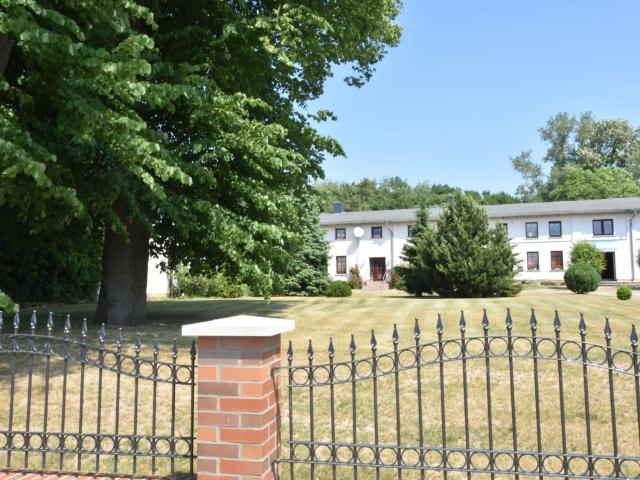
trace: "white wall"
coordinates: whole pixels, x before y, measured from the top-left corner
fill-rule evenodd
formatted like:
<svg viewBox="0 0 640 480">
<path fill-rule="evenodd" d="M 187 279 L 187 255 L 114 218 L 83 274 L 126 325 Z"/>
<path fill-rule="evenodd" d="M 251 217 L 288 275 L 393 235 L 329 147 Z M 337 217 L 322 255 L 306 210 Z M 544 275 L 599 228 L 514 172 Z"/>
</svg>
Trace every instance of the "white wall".
<svg viewBox="0 0 640 480">
<path fill-rule="evenodd" d="M 569 256 L 572 245 L 579 240 L 590 240 L 602 251 L 615 251 L 616 279 L 622 281 L 631 281 L 635 269 L 635 280 L 640 280 L 637 263 L 637 255 L 640 248 L 640 215 L 634 220 L 633 235 L 634 249 L 632 262 L 629 227 L 630 214 L 588 214 L 584 215 L 521 217 L 504 219 L 493 218 L 492 223 L 507 223 L 508 232 L 523 269 L 518 278 L 525 280 L 562 280 L 566 269 L 570 263 Z M 322 225 L 326 232 L 326 239 L 331 242 L 329 269 L 329 275 L 335 279 L 346 279 L 350 268 L 355 265 L 359 266 L 362 278 L 366 281 L 370 279 L 369 257 L 385 257 L 387 269 L 399 264 L 402 249 L 408 237 L 408 223 L 392 223 L 393 237 L 385 224 L 333 225 Z M 613 219 L 614 227 L 614 236 L 593 236 L 592 231 L 592 219 Z M 563 251 L 564 270 L 559 271 L 551 271 L 551 251 Z M 527 252 L 538 252 L 540 267 L 538 271 L 527 271 Z M 550 221 L 562 221 L 562 238 L 549 237 L 548 227 Z M 538 221 L 538 238 L 526 238 L 524 223 Z M 347 275 L 336 275 L 336 256 L 347 256 Z M 383 239 L 371 239 L 371 226 L 383 226 Z M 357 242 L 352 232 L 356 226 L 363 227 L 365 234 L 359 241 L 359 246 L 356 251 Z M 346 228 L 347 239 L 343 240 L 335 240 L 335 228 Z"/>
<path fill-rule="evenodd" d="M 159 266 L 158 268 L 159 263 L 165 260 L 164 258 L 154 258 L 150 257 L 148 266 L 147 285 L 147 297 L 166 297 L 169 293 L 169 278 L 167 273 L 161 272 Z"/>
<path fill-rule="evenodd" d="M 335 279 L 347 279 L 349 270 L 354 266 L 358 266 L 362 277 L 365 281 L 370 279 L 370 271 L 369 258 L 384 257 L 387 270 L 401 263 L 401 255 L 402 249 L 408 237 L 408 223 L 394 223 L 389 225 L 381 224 L 358 224 L 364 231 L 363 237 L 358 240 L 354 236 L 353 232 L 356 225 L 329 225 L 323 226 L 326 233 L 325 238 L 331 242 L 330 252 L 329 275 Z M 347 275 L 337 275 L 336 270 L 336 256 L 347 256 Z M 382 239 L 371 239 L 371 230 L 372 226 L 382 226 Z M 346 240 L 335 240 L 335 228 L 346 228 Z"/>
</svg>

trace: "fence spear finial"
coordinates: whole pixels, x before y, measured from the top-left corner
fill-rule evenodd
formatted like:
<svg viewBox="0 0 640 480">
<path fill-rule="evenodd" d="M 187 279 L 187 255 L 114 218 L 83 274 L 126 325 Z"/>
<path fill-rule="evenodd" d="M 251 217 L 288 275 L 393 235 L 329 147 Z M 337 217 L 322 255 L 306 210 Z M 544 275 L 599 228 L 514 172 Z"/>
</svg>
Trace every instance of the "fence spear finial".
<svg viewBox="0 0 640 480">
<path fill-rule="evenodd" d="M 631 344 L 633 347 L 637 347 L 638 343 L 638 336 L 636 330 L 635 324 L 632 324 L 632 328 L 630 338 Z"/>
<path fill-rule="evenodd" d="M 157 356 L 159 352 L 159 349 L 158 336 L 156 333 L 153 338 L 152 348 L 152 352 L 154 356 Z"/>
<path fill-rule="evenodd" d="M 118 330 L 116 338 L 116 345 L 119 350 L 121 348 L 123 344 L 123 340 L 122 327 L 119 327 Z"/>
<path fill-rule="evenodd" d="M 440 313 L 438 313 L 437 316 L 437 321 L 436 328 L 437 332 L 439 335 L 443 333 L 443 325 L 442 318 Z"/>
<path fill-rule="evenodd" d="M 554 329 L 556 332 L 560 332 L 561 330 L 561 324 L 559 315 L 558 310 L 555 310 L 554 322 L 553 323 Z"/>
<path fill-rule="evenodd" d="M 69 334 L 70 336 L 71 328 L 70 316 L 71 315 L 67 314 L 65 320 L 64 328 L 63 331 L 65 338 L 68 338 Z"/>
<path fill-rule="evenodd" d="M 88 335 L 88 333 L 87 320 L 85 316 L 82 321 L 81 335 L 83 339 L 86 339 Z"/>
<path fill-rule="evenodd" d="M 51 336 L 54 325 L 53 314 L 54 313 L 50 312 L 49 313 L 46 325 L 47 332 L 48 336 Z"/>
<path fill-rule="evenodd" d="M 349 349 L 350 347 L 350 353 L 352 356 L 356 354 L 356 346 L 354 334 L 351 334 L 351 339 Z"/>
<path fill-rule="evenodd" d="M 134 341 L 134 350 L 136 354 L 140 353 L 141 347 L 141 340 L 139 332 L 138 334 L 137 332 Z"/>
<path fill-rule="evenodd" d="M 537 319 L 535 314 L 535 310 L 533 308 L 531 309 L 530 324 L 531 329 L 534 333 L 537 329 Z"/>
<path fill-rule="evenodd" d="M 421 333 L 419 325 L 419 322 L 417 318 L 415 318 L 414 327 L 414 337 L 416 340 L 420 340 Z"/>
<path fill-rule="evenodd" d="M 310 362 L 314 357 L 314 352 L 311 339 L 309 339 L 308 342 L 307 356 Z"/>
<path fill-rule="evenodd" d="M 14 316 L 13 326 L 14 328 L 14 333 L 17 334 L 19 330 L 20 326 L 20 317 L 19 312 L 16 312 Z"/>
<path fill-rule="evenodd" d="M 483 312 L 482 325 L 484 331 L 487 332 L 488 332 L 489 328 L 489 321 L 486 308 L 483 308 Z"/>
<path fill-rule="evenodd" d="M 464 332 L 466 329 L 466 321 L 464 316 L 464 312 L 462 309 L 461 312 L 459 323 L 459 327 L 461 332 Z"/>
<path fill-rule="evenodd" d="M 292 341 L 290 340 L 289 339 L 287 353 L 287 358 L 290 363 L 293 359 L 293 354 Z"/>
<path fill-rule="evenodd" d="M 581 335 L 585 335 L 587 330 L 585 321 L 583 313 L 581 312 L 580 314 L 579 331 Z"/>
<path fill-rule="evenodd" d="M 196 338 L 192 339 L 190 352 L 192 361 L 196 361 L 195 360 L 197 353 Z"/>
<path fill-rule="evenodd" d="M 177 338 L 175 338 L 173 339 L 172 350 L 172 358 L 175 360 L 177 358 L 178 354 L 178 347 Z"/>
<path fill-rule="evenodd" d="M 605 317 L 605 324 L 604 331 L 605 339 L 610 340 L 612 337 L 612 331 L 610 326 L 609 319 L 608 317 Z"/>
<path fill-rule="evenodd" d="M 372 351 L 375 352 L 377 349 L 377 341 L 374 330 L 372 328 L 371 333 L 370 343 Z"/>
<path fill-rule="evenodd" d="M 4 311 L 0 310 L 0 333 L 2 332 L 3 324 L 3 312 Z"/>
<path fill-rule="evenodd" d="M 37 314 L 35 308 L 32 312 L 32 314 L 30 320 L 30 324 L 31 334 L 34 335 L 37 327 Z"/>
<path fill-rule="evenodd" d="M 99 342 L 102 344 L 104 344 L 106 336 L 105 324 L 103 323 L 102 322 L 99 328 Z"/>
<path fill-rule="evenodd" d="M 398 334 L 397 324 L 394 324 L 392 336 L 392 342 L 394 343 L 392 344 L 397 346 L 399 342 L 399 332 Z"/>
<path fill-rule="evenodd" d="M 328 354 L 330 359 L 333 359 L 335 354 L 333 339 L 331 336 L 329 340 Z"/>
<path fill-rule="evenodd" d="M 507 330 L 509 331 L 512 329 L 513 323 L 512 317 L 511 315 L 510 308 L 507 308 L 507 312 L 506 319 L 505 321 Z"/>
</svg>

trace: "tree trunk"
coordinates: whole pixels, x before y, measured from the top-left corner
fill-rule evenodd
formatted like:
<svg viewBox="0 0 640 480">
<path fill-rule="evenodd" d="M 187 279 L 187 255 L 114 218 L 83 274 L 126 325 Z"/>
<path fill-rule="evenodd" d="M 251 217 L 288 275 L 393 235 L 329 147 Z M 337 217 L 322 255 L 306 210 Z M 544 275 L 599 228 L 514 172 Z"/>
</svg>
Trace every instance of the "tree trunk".
<svg viewBox="0 0 640 480">
<path fill-rule="evenodd" d="M 12 48 L 13 46 L 13 42 L 6 33 L 0 33 L 0 74 L 4 74 L 10 57 Z"/>
<path fill-rule="evenodd" d="M 98 322 L 110 325 L 130 326 L 144 324 L 146 309 L 146 297 L 149 245 L 150 236 L 146 228 L 138 223 L 130 223 L 121 216 L 127 227 L 128 238 L 124 238 L 109 228 L 105 231 L 105 236 L 102 263 L 102 277 L 97 309 L 97 316 Z"/>
</svg>

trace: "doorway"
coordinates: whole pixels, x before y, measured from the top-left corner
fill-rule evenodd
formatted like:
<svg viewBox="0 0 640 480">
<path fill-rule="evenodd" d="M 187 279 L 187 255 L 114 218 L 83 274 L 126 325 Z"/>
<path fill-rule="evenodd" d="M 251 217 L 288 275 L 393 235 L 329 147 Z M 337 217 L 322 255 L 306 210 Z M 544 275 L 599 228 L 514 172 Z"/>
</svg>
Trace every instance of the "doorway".
<svg viewBox="0 0 640 480">
<path fill-rule="evenodd" d="M 600 277 L 604 280 L 616 281 L 615 260 L 615 252 L 603 252 L 605 259 L 605 268 L 602 273 Z"/>
<path fill-rule="evenodd" d="M 386 263 L 384 257 L 376 257 L 374 258 L 370 258 L 370 265 L 371 279 L 375 281 L 383 281 L 386 271 Z"/>
</svg>

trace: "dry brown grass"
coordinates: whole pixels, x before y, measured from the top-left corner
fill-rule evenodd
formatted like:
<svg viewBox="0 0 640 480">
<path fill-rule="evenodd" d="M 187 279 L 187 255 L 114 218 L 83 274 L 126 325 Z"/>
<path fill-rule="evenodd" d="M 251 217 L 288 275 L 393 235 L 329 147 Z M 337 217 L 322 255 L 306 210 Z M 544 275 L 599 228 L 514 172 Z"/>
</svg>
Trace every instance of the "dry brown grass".
<svg viewBox="0 0 640 480">
<path fill-rule="evenodd" d="M 563 323 L 563 338 L 578 339 L 579 311 L 585 312 L 591 342 L 603 343 L 604 316 L 610 317 L 616 346 L 627 349 L 631 323 L 640 311 L 638 298 L 624 303 L 616 299 L 614 290 L 601 289 L 598 295 L 578 296 L 561 289 L 529 288 L 516 298 L 470 299 L 411 298 L 397 293 L 371 294 L 359 292 L 347 299 L 305 298 L 276 298 L 266 302 L 256 299 L 220 300 L 189 300 L 150 302 L 150 324 L 144 328 L 143 349 L 148 357 L 153 332 L 159 333 L 163 360 L 170 360 L 170 345 L 174 336 L 182 343 L 178 362 L 189 363 L 188 340 L 178 338 L 181 324 L 242 313 L 295 319 L 298 327 L 284 340 L 293 340 L 295 364 L 306 364 L 307 337 L 313 339 L 317 362 L 325 362 L 328 336 L 334 337 L 337 361 L 348 360 L 350 333 L 354 333 L 358 347 L 358 358 L 369 356 L 370 328 L 375 328 L 378 334 L 378 353 L 392 350 L 391 335 L 394 322 L 398 324 L 401 348 L 413 345 L 413 318 L 420 318 L 423 342 L 436 341 L 435 322 L 437 311 L 442 312 L 445 325 L 444 338 L 459 337 L 457 325 L 460 309 L 466 310 L 467 336 L 481 335 L 482 307 L 487 308 L 494 334 L 504 334 L 505 307 L 511 306 L 514 322 L 514 334 L 528 334 L 529 308 L 536 307 L 540 336 L 553 336 L 553 309 L 559 309 Z M 539 366 L 543 449 L 561 451 L 557 364 L 543 360 Z M 510 449 L 512 434 L 507 361 L 494 358 L 491 362 L 491 378 L 494 449 Z M 516 397 L 519 447 L 524 450 L 536 450 L 535 410 L 532 363 L 528 360 L 515 361 Z M 470 446 L 486 449 L 488 440 L 485 369 L 484 360 L 469 360 L 468 367 Z M 564 373 L 568 451 L 586 452 L 581 368 L 577 365 L 565 364 Z M 606 371 L 594 369 L 590 374 L 591 417 L 594 453 L 611 453 L 611 425 Z M 445 410 L 447 421 L 447 444 L 451 447 L 463 447 L 465 439 L 461 362 L 450 362 L 445 368 Z M 621 455 L 639 455 L 633 380 L 631 376 L 616 375 L 615 388 Z M 441 430 L 439 375 L 437 365 L 422 369 L 423 415 L 425 444 L 439 447 L 442 443 Z M 399 374 L 401 444 L 418 445 L 417 371 L 410 369 Z M 379 442 L 396 444 L 395 379 L 390 375 L 379 379 Z M 373 443 L 373 393 L 371 379 L 357 383 L 358 442 Z M 336 439 L 347 443 L 352 440 L 351 384 L 335 387 Z M 314 432 L 316 440 L 329 441 L 331 431 L 329 417 L 329 388 L 317 387 L 314 394 L 316 414 Z M 95 431 L 97 424 L 97 374 L 88 366 L 85 387 L 85 406 L 82 417 L 84 431 Z M 101 425 L 102 431 L 113 432 L 115 425 L 115 375 L 105 372 Z M 294 438 L 305 439 L 309 436 L 308 389 L 294 391 Z M 123 383 L 120 411 L 120 432 L 133 433 L 133 379 L 128 377 Z M 138 433 L 151 433 L 151 382 L 140 380 Z M 78 430 L 79 369 L 74 365 L 69 378 L 67 429 Z M 60 401 L 61 362 L 55 362 L 53 379 L 50 386 L 49 429 L 59 431 L 60 409 L 53 406 Z M 158 433 L 168 433 L 171 427 L 171 386 L 163 385 L 158 388 Z M 33 429 L 42 429 L 44 389 L 41 375 L 34 375 L 31 425 Z M 185 388 L 178 388 L 176 429 L 179 434 L 189 435 L 189 394 Z M 86 314 L 91 322 L 92 306 L 53 306 L 54 313 L 70 313 L 77 319 Z M 24 394 L 15 408 L 14 429 L 23 422 L 26 406 Z M 95 456 L 84 456 L 82 470 L 95 469 Z M 0 428 L 7 426 L 8 406 L 6 400 L 0 414 Z M 337 470 L 338 478 L 351 478 L 353 469 L 340 466 Z M 316 478 L 331 476 L 331 467 L 317 467 Z M 65 467 L 76 468 L 77 456 L 65 455 Z M 26 388 L 27 378 L 21 374 L 16 389 L 23 393 Z M 361 469 L 359 478 L 375 478 L 373 469 Z M 13 453 L 12 466 L 22 465 L 24 455 Z M 0 377 L 0 391 L 8 392 L 7 374 Z M 101 470 L 108 469 L 113 458 L 101 456 Z M 58 455 L 47 455 L 48 466 L 57 467 Z M 308 477 L 308 467 L 296 467 L 296 476 Z M 287 411 L 283 410 L 284 441 L 288 434 Z M 31 454 L 31 465 L 39 468 L 40 454 Z M 168 465 L 164 459 L 157 459 L 159 471 L 166 471 Z M 395 470 L 385 470 L 381 478 L 395 477 Z M 141 461 L 138 468 L 145 472 L 150 466 L 150 462 Z M 125 329 L 125 336 L 131 341 L 136 329 Z M 178 470 L 188 469 L 188 461 L 179 461 Z M 121 457 L 121 466 L 128 468 L 130 460 Z M 0 366 L 5 373 L 10 366 L 4 361 Z M 403 478 L 418 478 L 413 473 L 406 472 Z M 114 339 L 115 331 L 109 328 L 108 337 Z M 42 359 L 38 359 L 40 373 L 43 367 Z M 426 478 L 441 478 L 439 473 Z M 288 403 L 285 389 L 284 406 Z"/>
</svg>

